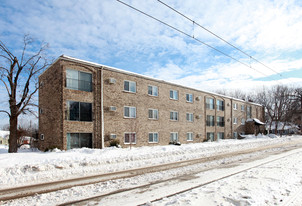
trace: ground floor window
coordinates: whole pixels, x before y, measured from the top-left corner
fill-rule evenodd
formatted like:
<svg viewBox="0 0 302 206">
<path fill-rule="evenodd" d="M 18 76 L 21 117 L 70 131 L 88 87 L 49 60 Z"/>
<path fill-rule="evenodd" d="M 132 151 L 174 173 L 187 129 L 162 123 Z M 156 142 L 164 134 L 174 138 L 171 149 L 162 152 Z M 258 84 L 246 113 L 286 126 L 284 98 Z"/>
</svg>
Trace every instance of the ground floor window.
<svg viewBox="0 0 302 206">
<path fill-rule="evenodd" d="M 217 140 L 224 139 L 224 133 L 222 132 L 218 132 L 217 135 Z"/>
<path fill-rule="evenodd" d="M 233 138 L 237 139 L 238 137 L 238 133 L 236 132 L 233 133 Z"/>
<path fill-rule="evenodd" d="M 92 133 L 67 133 L 67 149 L 80 148 L 84 147 L 91 148 L 92 148 Z"/>
<path fill-rule="evenodd" d="M 171 132 L 170 135 L 170 142 L 178 142 L 178 133 L 176 132 Z"/>
<path fill-rule="evenodd" d="M 188 132 L 187 135 L 187 141 L 193 141 L 193 133 L 192 132 Z"/>
<path fill-rule="evenodd" d="M 149 143 L 158 143 L 158 133 L 149 133 Z"/>
<path fill-rule="evenodd" d="M 207 140 L 214 141 L 214 133 L 212 132 L 208 132 L 207 135 Z"/>
<path fill-rule="evenodd" d="M 124 136 L 124 143 L 127 144 L 136 144 L 136 133 L 125 133 Z"/>
</svg>

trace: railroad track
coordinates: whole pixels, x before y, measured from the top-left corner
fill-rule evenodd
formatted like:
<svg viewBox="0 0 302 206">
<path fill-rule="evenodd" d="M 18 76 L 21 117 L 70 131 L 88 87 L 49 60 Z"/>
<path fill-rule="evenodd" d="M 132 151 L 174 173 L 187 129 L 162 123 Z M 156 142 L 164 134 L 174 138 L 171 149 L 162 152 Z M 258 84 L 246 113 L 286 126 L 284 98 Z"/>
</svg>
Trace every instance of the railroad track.
<svg viewBox="0 0 302 206">
<path fill-rule="evenodd" d="M 187 178 L 186 179 L 187 175 L 172 178 L 161 181 L 157 181 L 135 187 L 118 190 L 113 192 L 83 199 L 74 201 L 67 202 L 59 205 L 61 206 L 74 205 L 92 205 L 89 203 L 93 202 L 99 205 L 110 205 L 113 201 L 115 205 L 141 205 L 139 206 L 150 205 L 146 203 L 153 203 L 161 200 L 167 198 L 201 187 L 232 176 L 242 173 L 251 169 L 259 167 L 281 159 L 286 158 L 297 153 L 302 153 L 302 149 L 297 149 L 293 151 L 294 147 L 286 149 L 290 152 L 286 154 L 277 154 L 273 159 L 269 158 L 269 160 L 261 159 L 253 164 L 248 166 L 241 166 L 240 169 L 234 169 L 235 171 L 230 171 L 230 172 L 218 175 L 216 178 L 210 178 L 207 180 L 201 181 L 201 183 L 195 184 L 190 180 L 195 178 Z M 159 194 L 163 191 L 158 192 L 154 192 L 157 188 L 161 188 L 163 186 L 178 184 L 183 177 L 184 180 L 188 179 L 187 183 L 185 182 L 174 190 L 170 191 L 167 191 L 163 194 Z M 123 197 L 127 197 L 130 195 L 130 191 L 132 195 L 147 192 L 142 196 L 143 198 L 136 197 L 134 201 L 127 204 L 127 200 Z M 296 195 L 291 198 L 287 201 L 293 200 L 293 201 L 297 198 L 296 196 L 300 195 L 299 190 Z M 195 185 L 193 186 L 187 186 L 185 185 Z M 192 184 L 186 184 L 190 182 Z"/>
<path fill-rule="evenodd" d="M 205 157 L 196 159 L 182 161 L 159 165 L 116 172 L 107 174 L 96 175 L 84 177 L 46 183 L 26 186 L 0 190 L 0 201 L 5 201 L 30 196 L 37 194 L 47 193 L 64 189 L 67 189 L 72 187 L 98 183 L 116 179 L 124 178 L 128 178 L 144 174 L 149 173 L 167 170 L 183 167 L 200 163 L 210 162 L 216 160 L 228 158 L 233 156 L 253 153 L 281 147 L 289 149 L 290 148 L 297 147 L 301 146 L 301 141 L 294 141 L 292 142 L 272 145 L 241 151 L 232 152 L 213 156 L 209 157 Z M 109 195 L 123 192 L 128 189 L 125 189 L 98 196 L 101 197 L 107 196 Z"/>
</svg>

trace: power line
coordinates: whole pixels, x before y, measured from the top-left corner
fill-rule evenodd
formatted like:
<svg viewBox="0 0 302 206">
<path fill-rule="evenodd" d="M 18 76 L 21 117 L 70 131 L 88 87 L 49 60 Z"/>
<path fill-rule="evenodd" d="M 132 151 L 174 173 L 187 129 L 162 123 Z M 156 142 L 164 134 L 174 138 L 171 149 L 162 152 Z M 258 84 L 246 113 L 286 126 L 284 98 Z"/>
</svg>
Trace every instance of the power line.
<svg viewBox="0 0 302 206">
<path fill-rule="evenodd" d="M 187 19 L 193 23 L 193 27 L 195 24 L 208 32 L 214 36 L 218 38 L 229 45 L 242 53 L 251 59 L 252 59 L 269 69 L 279 75 L 282 76 L 282 75 L 273 69 L 269 67 L 263 63 L 253 57 L 245 52 L 241 49 L 235 46 L 224 39 L 208 29 L 198 23 L 192 19 L 182 13 L 178 11 L 172 7 L 165 3 L 160 0 L 157 1 L 159 2 L 175 12 Z"/>
<path fill-rule="evenodd" d="M 252 69 L 265 76 L 267 76 L 267 75 L 260 71 L 241 61 L 233 57 L 218 49 L 204 42 L 177 28 L 167 23 L 140 10 L 120 0 L 115 0 L 117 1 L 122 4 L 123 4 L 128 7 L 138 12 L 163 24 L 184 35 L 191 38 L 200 43 L 203 44 L 208 47 L 230 58 L 238 62 L 251 69 Z"/>
</svg>

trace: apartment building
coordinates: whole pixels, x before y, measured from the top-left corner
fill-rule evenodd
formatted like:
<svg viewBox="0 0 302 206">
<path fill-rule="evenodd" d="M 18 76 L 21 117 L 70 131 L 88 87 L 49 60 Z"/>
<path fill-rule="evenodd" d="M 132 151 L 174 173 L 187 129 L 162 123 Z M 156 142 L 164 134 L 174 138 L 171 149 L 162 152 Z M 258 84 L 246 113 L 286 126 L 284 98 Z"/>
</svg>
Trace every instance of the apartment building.
<svg viewBox="0 0 302 206">
<path fill-rule="evenodd" d="M 39 77 L 41 87 L 39 91 L 39 104 L 40 108 L 39 117 L 39 148 L 42 150 L 55 147 L 62 149 L 68 149 L 81 147 L 100 148 L 107 146 L 112 139 L 119 139 L 121 147 L 138 146 L 166 145 L 172 142 L 180 142 L 181 144 L 202 142 L 208 140 L 215 141 L 219 139 L 236 138 L 241 134 L 246 132 L 245 123 L 248 118 L 256 118 L 264 121 L 264 111 L 261 105 L 183 86 L 152 78 L 142 75 L 62 55 Z"/>
</svg>

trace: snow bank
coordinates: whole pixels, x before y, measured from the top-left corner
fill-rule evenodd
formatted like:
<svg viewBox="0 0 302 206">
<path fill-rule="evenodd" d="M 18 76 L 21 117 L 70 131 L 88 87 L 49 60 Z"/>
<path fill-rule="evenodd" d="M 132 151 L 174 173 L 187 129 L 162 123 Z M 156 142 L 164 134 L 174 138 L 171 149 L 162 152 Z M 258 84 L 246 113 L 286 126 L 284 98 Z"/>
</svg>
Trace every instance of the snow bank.
<svg viewBox="0 0 302 206">
<path fill-rule="evenodd" d="M 50 152 L 33 151 L 32 149 L 24 149 L 15 154 L 8 154 L 6 147 L 0 147 L 0 178 L 0 188 L 7 188 L 13 185 L 17 186 L 58 180 L 66 178 L 81 177 L 87 175 L 99 174 L 124 170 L 155 165 L 210 156 L 214 154 L 222 154 L 227 152 L 238 151 L 256 147 L 291 141 L 293 138 L 286 137 L 273 139 L 266 136 L 261 136 L 261 138 L 250 137 L 242 140 L 221 140 L 217 142 L 211 142 L 191 144 L 186 144 L 179 146 L 170 145 L 164 146 L 130 148 L 119 148 L 91 149 L 85 148 L 62 151 L 57 149 Z M 300 135 L 295 138 L 302 138 Z"/>
</svg>

